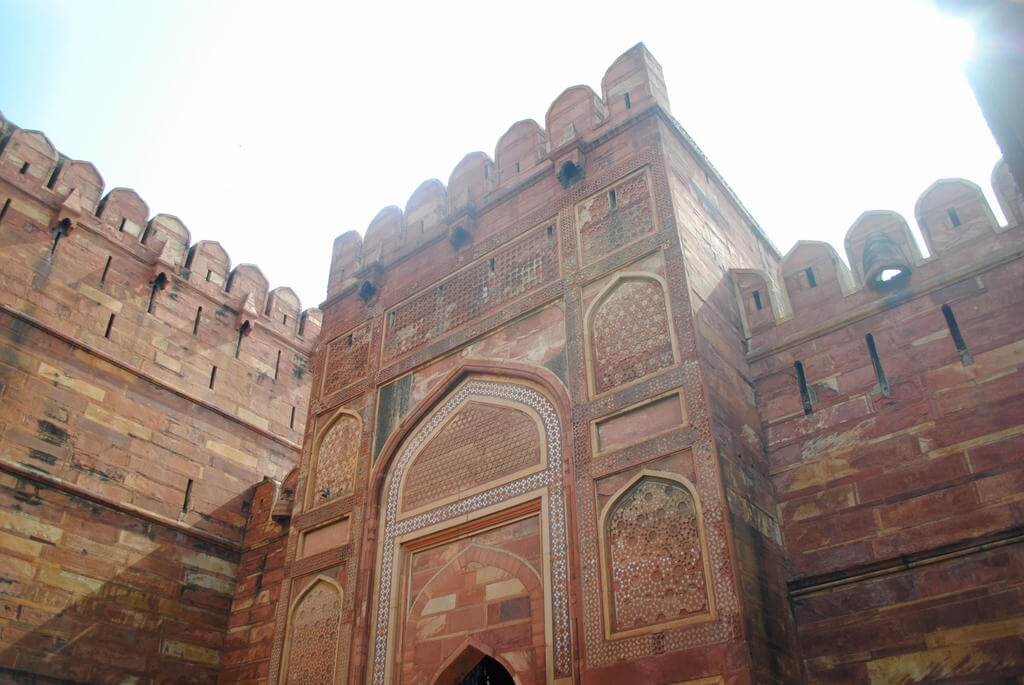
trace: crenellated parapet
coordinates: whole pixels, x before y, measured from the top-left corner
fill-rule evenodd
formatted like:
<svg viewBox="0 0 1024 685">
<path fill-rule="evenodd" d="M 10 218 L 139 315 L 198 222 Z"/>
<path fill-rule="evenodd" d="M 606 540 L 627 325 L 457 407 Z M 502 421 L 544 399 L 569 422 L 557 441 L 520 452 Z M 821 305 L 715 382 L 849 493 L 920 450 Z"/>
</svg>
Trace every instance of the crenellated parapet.
<svg viewBox="0 0 1024 685">
<path fill-rule="evenodd" d="M 1000 226 L 979 186 L 965 179 L 941 179 L 924 191 L 916 203 L 915 216 L 929 254 L 925 258 L 904 217 L 893 211 L 866 211 L 849 228 L 844 241 L 845 261 L 828 242 L 798 241 L 783 258 L 775 274 L 758 270 L 736 269 L 731 271 L 751 355 L 784 345 L 813 332 L 837 327 L 850 319 L 904 301 L 916 293 L 927 292 L 1021 254 L 1024 201 L 1010 180 L 1005 162 L 1001 161 L 992 173 L 993 189 L 1009 225 Z"/>
<path fill-rule="evenodd" d="M 544 127 L 532 120 L 516 121 L 497 141 L 493 156 L 478 151 L 467 154 L 450 174 L 447 185 L 434 178 L 422 183 L 406 202 L 404 211 L 395 205 L 382 209 L 361 235 L 353 230 L 335 239 L 328 289 L 328 300 L 362 286 L 367 271 L 394 263 L 424 245 L 446 238 L 457 248 L 472 241 L 476 216 L 484 207 L 553 171 L 564 188 L 583 178 L 586 154 L 592 143 L 630 119 L 657 107 L 668 114 L 669 104 L 661 67 L 642 43 L 620 56 L 604 73 L 601 96 L 586 84 L 569 87 L 553 101 L 545 116 Z"/>
<path fill-rule="evenodd" d="M 294 444 L 300 440 L 309 388 L 306 369 L 318 339 L 322 318 L 318 308 L 304 308 L 290 287 L 273 288 L 258 267 L 248 264 L 234 266 L 226 250 L 216 241 L 193 241 L 190 230 L 177 216 L 163 213 L 152 215 L 147 203 L 131 188 L 115 188 L 104 194 L 104 179 L 92 164 L 63 156 L 43 133 L 20 128 L 0 117 L 0 230 L 4 238 L 2 303 L 150 376 Z"/>
</svg>

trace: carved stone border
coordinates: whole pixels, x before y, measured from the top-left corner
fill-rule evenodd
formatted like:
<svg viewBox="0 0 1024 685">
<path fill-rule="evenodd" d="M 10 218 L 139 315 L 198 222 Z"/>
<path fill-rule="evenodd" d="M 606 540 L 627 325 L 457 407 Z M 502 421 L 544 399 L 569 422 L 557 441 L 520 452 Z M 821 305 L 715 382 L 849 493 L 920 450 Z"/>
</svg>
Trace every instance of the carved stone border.
<svg viewBox="0 0 1024 685">
<path fill-rule="evenodd" d="M 331 568 L 342 580 L 342 630 L 338 640 L 349 653 L 355 624 L 356 579 L 355 572 L 364 541 L 359 535 L 338 548 L 300 560 L 297 554 L 301 532 L 347 515 L 351 517 L 351 531 L 363 530 L 365 486 L 369 472 L 370 429 L 367 415 L 372 409 L 372 395 L 367 394 L 355 395 L 345 400 L 345 408 L 357 414 L 361 420 L 360 446 L 357 458 L 355 494 L 334 500 L 310 511 L 304 511 L 304 497 L 296 497 L 292 519 L 285 547 L 285 568 L 276 605 L 274 623 L 274 638 L 270 654 L 269 681 L 274 683 L 281 677 L 282 659 L 286 646 L 286 626 L 293 585 L 309 573 L 324 572 Z M 309 418 L 306 423 L 296 493 L 305 493 L 313 456 L 313 439 L 317 434 L 318 422 L 328 421 L 339 405 L 334 403 L 331 409 L 319 408 L 311 403 Z M 349 668 L 353 660 L 348 658 L 344 671 L 336 672 L 336 682 L 347 682 Z"/>
<path fill-rule="evenodd" d="M 575 465 L 575 500 L 582 616 L 584 663 L 586 669 L 739 638 L 742 628 L 732 568 L 732 550 L 726 506 L 714 446 L 697 351 L 689 293 L 664 162 L 656 146 L 642 151 L 588 180 L 578 188 L 573 201 L 597 191 L 645 164 L 649 165 L 657 231 L 568 276 L 573 286 L 566 291 L 567 359 L 573 408 L 573 449 Z M 683 448 L 692 449 L 697 494 L 703 506 L 703 522 L 706 531 L 713 599 L 718 609 L 717 619 L 651 634 L 609 640 L 605 638 L 599 552 L 597 503 L 594 488 L 595 478 L 626 465 L 632 467 Z M 659 248 L 664 255 L 667 303 L 681 361 L 679 366 L 651 375 L 637 384 L 611 392 L 588 402 L 581 285 L 626 267 Z M 691 426 L 597 459 L 593 458 L 589 419 L 610 414 L 677 388 L 681 388 Z M 560 214 L 563 233 L 576 233 L 574 212 Z M 575 261 L 575 255 L 564 255 L 564 259 Z"/>
<path fill-rule="evenodd" d="M 372 638 L 371 682 L 375 685 L 383 685 L 388 664 L 389 647 L 392 640 L 391 614 L 397 538 L 539 490 L 547 489 L 550 550 L 550 573 L 554 671 L 560 674 L 571 674 L 572 664 L 569 609 L 567 533 L 562 473 L 563 465 L 560 420 L 554 404 L 535 389 L 518 383 L 483 380 L 469 380 L 457 388 L 424 420 L 403 446 L 391 468 L 382 510 L 383 534 L 377 569 L 376 613 Z M 547 468 L 531 475 L 508 482 L 483 492 L 404 519 L 398 520 L 398 498 L 402 477 L 421 445 L 429 439 L 451 414 L 473 395 L 503 399 L 523 404 L 534 410 L 542 419 L 548 456 Z"/>
</svg>

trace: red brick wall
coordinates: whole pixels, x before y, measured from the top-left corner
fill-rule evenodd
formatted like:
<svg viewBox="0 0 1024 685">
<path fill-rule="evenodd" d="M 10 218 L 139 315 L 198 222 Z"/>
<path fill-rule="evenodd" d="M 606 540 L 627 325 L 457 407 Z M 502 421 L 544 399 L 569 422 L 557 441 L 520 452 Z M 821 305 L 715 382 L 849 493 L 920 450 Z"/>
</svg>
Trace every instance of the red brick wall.
<svg viewBox="0 0 1024 685">
<path fill-rule="evenodd" d="M 267 440 L 220 414 L 198 406 L 144 378 L 134 375 L 19 318 L 0 312 L 0 339 L 4 348 L 0 369 L 3 397 L 0 419 L 3 430 L 4 458 L 15 468 L 27 469 L 48 477 L 73 484 L 99 496 L 239 543 L 247 520 L 240 508 L 241 498 L 262 470 L 283 479 L 294 453 L 287 446 Z M 189 495 L 187 510 L 183 510 L 187 490 Z"/>
<path fill-rule="evenodd" d="M 807 679 L 810 683 L 935 682 L 1011 683 L 1020 675 L 1024 640 L 1024 546 L 1019 542 L 932 564 L 919 566 L 794 600 Z"/>
</svg>

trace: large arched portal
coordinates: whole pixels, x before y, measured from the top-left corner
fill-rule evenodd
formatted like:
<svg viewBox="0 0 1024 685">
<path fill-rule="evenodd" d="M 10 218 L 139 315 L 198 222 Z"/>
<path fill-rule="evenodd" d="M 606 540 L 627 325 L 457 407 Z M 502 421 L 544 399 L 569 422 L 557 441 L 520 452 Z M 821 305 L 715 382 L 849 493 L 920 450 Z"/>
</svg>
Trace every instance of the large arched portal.
<svg viewBox="0 0 1024 685">
<path fill-rule="evenodd" d="M 371 637 L 371 683 L 433 683 L 432 673 L 446 673 L 444 682 L 461 683 L 466 676 L 492 682 L 541 683 L 571 672 L 563 435 L 559 413 L 547 387 L 524 378 L 478 375 L 463 378 L 425 409 L 382 453 L 379 536 L 374 622 Z M 480 656 L 451 670 L 444 664 L 459 659 L 467 640 L 480 647 Z"/>
<path fill-rule="evenodd" d="M 516 685 L 516 681 L 511 672 L 511 667 L 483 651 L 480 646 L 471 642 L 466 644 L 446 661 L 439 672 L 430 680 L 431 685 Z"/>
</svg>

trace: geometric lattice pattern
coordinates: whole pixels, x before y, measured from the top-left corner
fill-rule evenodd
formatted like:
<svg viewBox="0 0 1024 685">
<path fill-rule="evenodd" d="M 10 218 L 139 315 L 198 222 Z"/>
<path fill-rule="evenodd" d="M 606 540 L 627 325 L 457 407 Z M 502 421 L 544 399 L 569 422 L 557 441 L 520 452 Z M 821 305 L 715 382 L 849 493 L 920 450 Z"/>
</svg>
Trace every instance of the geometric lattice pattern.
<svg viewBox="0 0 1024 685">
<path fill-rule="evenodd" d="M 478 259 L 470 265 L 442 281 L 436 286 L 388 312 L 383 354 L 385 361 L 412 351 L 433 339 L 479 316 L 497 309 L 522 295 L 558 278 L 558 255 L 553 231 L 549 234 L 547 227 L 541 226 L 515 242 L 498 250 L 491 257 Z"/>
<path fill-rule="evenodd" d="M 527 413 L 506 407 L 469 401 L 455 415 L 427 444 L 409 468 L 404 484 L 401 511 L 409 511 L 422 506 L 495 481 L 531 466 L 540 464 L 541 458 L 540 436 L 536 422 Z"/>
<path fill-rule="evenodd" d="M 326 345 L 325 355 L 326 361 L 321 395 L 327 397 L 345 388 L 361 378 L 366 374 L 371 334 L 370 326 L 364 326 L 348 334 L 338 337 Z"/>
<path fill-rule="evenodd" d="M 615 187 L 613 191 L 599 193 L 581 202 L 578 207 L 579 234 L 583 264 L 587 265 L 654 231 L 654 225 L 646 174 L 638 174 Z M 611 206 L 613 192 L 615 200 L 615 207 Z"/>
<path fill-rule="evenodd" d="M 361 433 L 359 420 L 349 414 L 341 414 L 328 431 L 321 441 L 315 459 L 314 485 L 310 497 L 309 506 L 314 507 L 325 503 L 333 499 L 351 494 L 354 489 L 355 473 Z"/>
<path fill-rule="evenodd" d="M 645 477 L 636 482 L 615 504 L 607 520 L 607 550 L 610 574 L 612 630 L 618 632 L 681 620 L 708 612 L 708 599 L 695 502 L 689 490 L 677 483 L 660 479 Z"/>
<path fill-rule="evenodd" d="M 316 581 L 315 585 L 303 596 L 293 612 L 289 648 L 286 684 L 291 685 L 323 685 L 333 683 L 341 610 L 341 599 L 338 590 L 325 581 Z"/>
<path fill-rule="evenodd" d="M 656 280 L 647 278 L 628 278 L 618 282 L 601 300 L 592 316 L 590 325 L 595 389 L 598 394 L 671 366 L 674 360 L 667 310 L 661 285 Z"/>
</svg>

